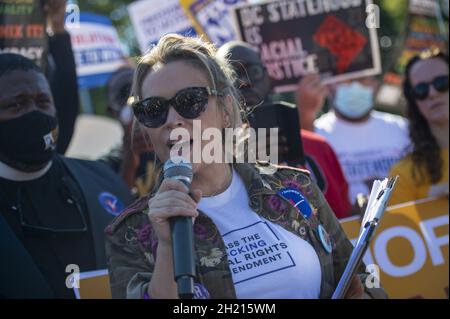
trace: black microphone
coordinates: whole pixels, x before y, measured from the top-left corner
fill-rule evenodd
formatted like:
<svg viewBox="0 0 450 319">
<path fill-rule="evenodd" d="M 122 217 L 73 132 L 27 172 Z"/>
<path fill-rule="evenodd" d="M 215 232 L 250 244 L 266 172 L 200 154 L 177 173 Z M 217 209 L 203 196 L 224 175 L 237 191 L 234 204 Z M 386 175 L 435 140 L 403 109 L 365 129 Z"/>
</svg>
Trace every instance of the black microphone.
<svg viewBox="0 0 450 319">
<path fill-rule="evenodd" d="M 193 222 L 191 217 L 178 216 L 170 218 L 171 233 L 174 276 L 177 283 L 178 295 L 181 299 L 192 299 L 194 295 L 194 280 L 196 276 L 195 268 L 193 230 Z M 172 178 L 180 181 L 189 188 L 193 177 L 192 164 L 187 160 L 181 157 L 172 157 L 164 163 L 164 178 Z"/>
</svg>

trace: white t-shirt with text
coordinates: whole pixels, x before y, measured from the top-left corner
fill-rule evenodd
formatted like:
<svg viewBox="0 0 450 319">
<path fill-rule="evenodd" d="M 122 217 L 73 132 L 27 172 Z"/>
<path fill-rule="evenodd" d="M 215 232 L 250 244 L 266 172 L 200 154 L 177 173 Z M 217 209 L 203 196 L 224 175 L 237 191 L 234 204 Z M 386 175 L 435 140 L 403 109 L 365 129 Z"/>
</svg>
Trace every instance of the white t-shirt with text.
<svg viewBox="0 0 450 319">
<path fill-rule="evenodd" d="M 404 156 L 410 142 L 408 134 L 408 123 L 406 119 L 400 116 L 382 112 L 372 111 L 369 119 L 363 123 L 352 123 L 339 118 L 332 111 L 323 115 L 314 122 L 315 132 L 321 135 L 330 143 L 337 155 L 346 178 L 349 185 L 349 194 L 350 200 L 353 204 L 358 193 L 362 193 L 366 195 L 370 194 L 372 184 L 375 179 L 383 179 L 388 176 L 391 166 Z"/>
<path fill-rule="evenodd" d="M 230 269 L 238 298 L 246 298 L 257 299 L 261 298 L 274 299 L 313 299 L 319 297 L 321 282 L 321 269 L 319 259 L 314 249 L 308 242 L 286 230 L 281 226 L 273 223 L 256 214 L 249 206 L 247 192 L 242 180 L 237 173 L 233 172 L 232 182 L 225 192 L 215 196 L 202 198 L 198 206 L 215 224 L 224 240 L 227 251 Z"/>
</svg>

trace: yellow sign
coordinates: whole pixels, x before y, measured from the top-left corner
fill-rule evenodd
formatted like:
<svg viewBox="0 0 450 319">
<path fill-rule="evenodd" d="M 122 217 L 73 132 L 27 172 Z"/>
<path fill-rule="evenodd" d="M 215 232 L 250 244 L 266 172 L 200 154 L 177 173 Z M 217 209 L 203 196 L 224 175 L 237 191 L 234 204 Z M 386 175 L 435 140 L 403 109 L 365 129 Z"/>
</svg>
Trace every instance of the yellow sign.
<svg viewBox="0 0 450 319">
<path fill-rule="evenodd" d="M 373 264 L 379 266 L 381 284 L 388 293 L 390 298 L 448 298 L 449 276 L 449 197 L 431 198 L 389 207 L 386 211 L 381 223 L 374 236 L 370 248 L 365 257 L 364 261 L 366 265 Z M 360 227 L 360 221 L 358 216 L 340 221 L 342 226 L 350 239 L 357 239 Z"/>
<path fill-rule="evenodd" d="M 195 2 L 197 0 L 180 0 L 179 2 L 185 13 L 188 18 L 193 26 L 196 32 L 200 35 L 204 36 L 208 41 L 209 39 L 201 26 L 198 22 L 190 8 Z"/>
<path fill-rule="evenodd" d="M 111 299 L 112 297 L 110 287 L 108 271 L 105 269 L 90 272 L 80 273 L 79 276 L 79 288 L 74 288 L 75 294 L 77 299 Z"/>
</svg>

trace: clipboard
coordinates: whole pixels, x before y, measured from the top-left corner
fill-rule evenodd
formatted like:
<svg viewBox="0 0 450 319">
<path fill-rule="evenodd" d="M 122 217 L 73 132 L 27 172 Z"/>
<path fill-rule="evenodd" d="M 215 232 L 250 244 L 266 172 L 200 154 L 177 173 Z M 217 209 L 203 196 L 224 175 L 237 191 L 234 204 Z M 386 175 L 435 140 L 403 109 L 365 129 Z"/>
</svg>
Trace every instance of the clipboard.
<svg viewBox="0 0 450 319">
<path fill-rule="evenodd" d="M 376 180 L 373 185 L 366 210 L 364 215 L 358 240 L 335 291 L 332 296 L 332 299 L 343 299 L 350 285 L 350 283 L 358 268 L 370 244 L 370 242 L 380 222 L 392 193 L 394 187 L 398 178 L 398 176 L 381 181 Z"/>
</svg>

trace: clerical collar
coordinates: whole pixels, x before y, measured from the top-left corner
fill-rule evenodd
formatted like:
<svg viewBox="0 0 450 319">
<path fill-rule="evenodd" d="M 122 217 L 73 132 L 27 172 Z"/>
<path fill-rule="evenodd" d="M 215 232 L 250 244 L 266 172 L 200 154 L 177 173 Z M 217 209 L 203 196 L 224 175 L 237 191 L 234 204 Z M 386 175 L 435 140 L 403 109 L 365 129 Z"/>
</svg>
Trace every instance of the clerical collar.
<svg viewBox="0 0 450 319">
<path fill-rule="evenodd" d="M 42 176 L 47 173 L 47 172 L 50 168 L 52 164 L 52 160 L 43 168 L 35 172 L 24 172 L 11 167 L 4 163 L 0 161 L 0 178 L 1 178 L 13 181 L 21 182 L 34 180 L 41 177 Z"/>
</svg>

